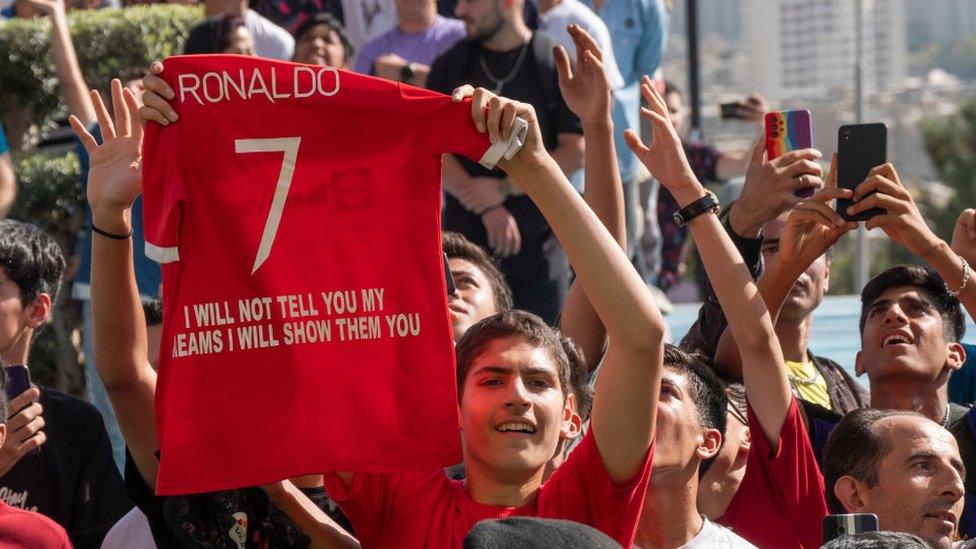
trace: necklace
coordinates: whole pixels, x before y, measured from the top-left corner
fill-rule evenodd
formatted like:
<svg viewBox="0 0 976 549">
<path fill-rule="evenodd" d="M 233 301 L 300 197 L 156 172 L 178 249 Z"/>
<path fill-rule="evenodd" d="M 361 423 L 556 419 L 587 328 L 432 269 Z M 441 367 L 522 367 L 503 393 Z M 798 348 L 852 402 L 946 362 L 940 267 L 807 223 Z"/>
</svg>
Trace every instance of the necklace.
<svg viewBox="0 0 976 549">
<path fill-rule="evenodd" d="M 807 385 L 814 384 L 819 378 L 819 372 L 813 364 L 809 364 L 814 368 L 811 374 L 805 378 L 801 378 L 797 376 L 795 376 L 791 370 L 787 370 L 787 374 L 791 381 L 798 384 Z"/>
<path fill-rule="evenodd" d="M 520 69 L 526 56 L 529 42 L 527 41 L 522 46 L 513 68 L 508 74 L 501 78 L 497 78 L 489 69 L 483 55 L 483 52 L 479 52 L 479 60 L 481 68 L 487 77 L 494 85 L 493 93 L 497 95 L 501 95 L 504 86 L 514 78 Z"/>
<path fill-rule="evenodd" d="M 948 429 L 949 422 L 950 416 L 950 407 L 948 403 L 946 407 L 945 413 L 940 423 L 942 427 Z"/>
</svg>

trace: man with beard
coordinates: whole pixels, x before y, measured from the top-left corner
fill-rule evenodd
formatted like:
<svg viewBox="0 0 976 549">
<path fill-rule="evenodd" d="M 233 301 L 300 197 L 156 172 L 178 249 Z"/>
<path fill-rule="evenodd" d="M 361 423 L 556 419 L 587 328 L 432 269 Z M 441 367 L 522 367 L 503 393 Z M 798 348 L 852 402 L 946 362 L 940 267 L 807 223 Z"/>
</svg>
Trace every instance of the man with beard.
<svg viewBox="0 0 976 549">
<path fill-rule="evenodd" d="M 447 94 L 460 85 L 482 86 L 506 97 L 533 105 L 537 113 L 545 146 L 565 174 L 570 174 L 582 167 L 583 141 L 580 121 L 570 110 L 560 93 L 552 50 L 556 42 L 546 34 L 531 31 L 523 21 L 524 0 L 461 0 L 455 14 L 465 22 L 467 39 L 460 41 L 433 62 L 427 81 L 427 88 Z M 536 313 L 549 323 L 554 324 L 566 297 L 569 284 L 569 268 L 563 250 L 543 216 L 523 191 L 500 171 L 487 171 L 475 164 L 454 156 L 445 156 L 443 181 L 447 192 L 443 216 L 443 228 L 463 234 L 474 243 L 495 253 L 512 292 L 515 307 Z"/>
</svg>

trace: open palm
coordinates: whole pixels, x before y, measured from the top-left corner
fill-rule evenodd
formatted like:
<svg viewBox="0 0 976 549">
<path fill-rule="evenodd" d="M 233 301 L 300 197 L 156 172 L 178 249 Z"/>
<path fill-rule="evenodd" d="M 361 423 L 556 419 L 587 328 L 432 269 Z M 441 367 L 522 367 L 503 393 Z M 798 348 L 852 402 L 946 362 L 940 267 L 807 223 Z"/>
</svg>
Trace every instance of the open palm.
<svg viewBox="0 0 976 549">
<path fill-rule="evenodd" d="M 610 88 L 603 63 L 603 54 L 593 38 L 577 25 L 570 25 L 568 29 L 576 48 L 577 57 L 574 71 L 566 51 L 562 46 L 557 46 L 555 56 L 560 90 L 567 105 L 584 123 L 605 121 L 609 118 L 611 99 Z"/>
<path fill-rule="evenodd" d="M 89 203 L 93 211 L 104 209 L 129 209 L 141 191 L 141 154 L 142 128 L 138 121 L 133 123 L 131 115 L 139 109 L 134 96 L 129 89 L 123 90 L 119 79 L 112 80 L 112 95 L 115 118 L 113 122 L 98 92 L 93 90 L 91 94 L 104 142 L 100 146 L 79 120 L 73 116 L 68 120 L 89 154 L 90 166 L 87 191 Z"/>
</svg>

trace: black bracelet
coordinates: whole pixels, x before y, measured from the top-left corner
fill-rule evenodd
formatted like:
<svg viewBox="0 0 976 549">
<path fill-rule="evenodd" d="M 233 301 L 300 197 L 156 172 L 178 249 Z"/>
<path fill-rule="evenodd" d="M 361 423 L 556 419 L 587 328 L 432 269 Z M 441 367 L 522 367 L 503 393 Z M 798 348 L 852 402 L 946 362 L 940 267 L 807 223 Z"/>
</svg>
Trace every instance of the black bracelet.
<svg viewBox="0 0 976 549">
<path fill-rule="evenodd" d="M 126 240 L 132 236 L 132 230 L 124 234 L 118 234 L 105 231 L 99 228 L 92 223 L 91 228 L 93 232 L 102 236 L 108 238 L 116 240 Z"/>
<path fill-rule="evenodd" d="M 672 217 L 674 222 L 678 227 L 682 227 L 696 217 L 708 212 L 717 214 L 720 209 L 718 201 L 715 195 L 710 191 L 706 191 L 706 195 L 698 199 L 675 212 Z"/>
</svg>

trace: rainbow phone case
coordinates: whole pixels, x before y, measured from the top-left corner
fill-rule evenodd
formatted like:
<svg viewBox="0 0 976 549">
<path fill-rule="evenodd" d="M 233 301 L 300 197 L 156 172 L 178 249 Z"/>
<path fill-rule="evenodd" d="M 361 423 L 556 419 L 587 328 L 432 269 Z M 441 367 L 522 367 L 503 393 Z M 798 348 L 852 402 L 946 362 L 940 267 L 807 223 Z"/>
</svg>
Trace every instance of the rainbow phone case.
<svg viewBox="0 0 976 549">
<path fill-rule="evenodd" d="M 812 119 L 809 110 L 794 110 L 779 112 L 770 112 L 765 115 L 765 127 L 767 159 L 771 160 L 794 150 L 812 147 Z"/>
</svg>

